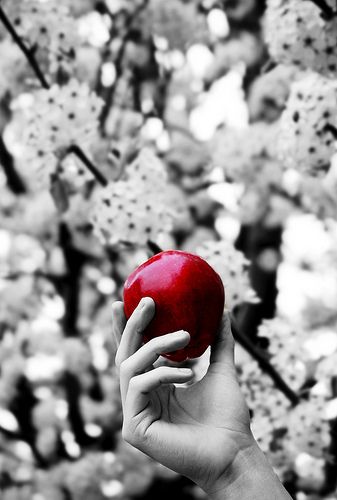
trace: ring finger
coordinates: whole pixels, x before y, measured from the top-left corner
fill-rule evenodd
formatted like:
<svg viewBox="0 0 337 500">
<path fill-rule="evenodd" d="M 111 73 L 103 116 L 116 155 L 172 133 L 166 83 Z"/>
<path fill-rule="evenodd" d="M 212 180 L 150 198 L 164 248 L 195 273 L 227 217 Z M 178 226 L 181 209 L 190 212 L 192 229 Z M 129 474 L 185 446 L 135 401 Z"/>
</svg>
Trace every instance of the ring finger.
<svg viewBox="0 0 337 500">
<path fill-rule="evenodd" d="M 130 381 L 135 376 L 141 374 L 153 368 L 153 364 L 159 357 L 162 353 L 171 352 L 186 346 L 190 340 L 190 335 L 185 331 L 180 331 L 168 334 L 153 339 L 143 346 L 131 356 L 120 364 L 120 383 L 122 399 L 123 403 L 125 401 Z"/>
</svg>

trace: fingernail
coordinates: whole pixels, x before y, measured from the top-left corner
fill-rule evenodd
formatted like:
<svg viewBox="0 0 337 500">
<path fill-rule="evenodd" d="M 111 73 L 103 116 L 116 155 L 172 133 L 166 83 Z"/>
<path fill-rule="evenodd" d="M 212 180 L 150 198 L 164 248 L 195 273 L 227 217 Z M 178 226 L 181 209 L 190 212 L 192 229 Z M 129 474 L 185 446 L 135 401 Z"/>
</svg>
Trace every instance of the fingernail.
<svg viewBox="0 0 337 500">
<path fill-rule="evenodd" d="M 189 333 L 188 332 L 184 330 L 180 330 L 180 331 L 175 332 L 176 336 L 181 337 L 184 335 L 185 336 L 187 336 L 185 335 Z"/>
<path fill-rule="evenodd" d="M 139 308 L 142 309 L 146 306 L 146 302 L 147 302 L 145 297 L 144 297 L 140 300 L 139 304 Z"/>
</svg>

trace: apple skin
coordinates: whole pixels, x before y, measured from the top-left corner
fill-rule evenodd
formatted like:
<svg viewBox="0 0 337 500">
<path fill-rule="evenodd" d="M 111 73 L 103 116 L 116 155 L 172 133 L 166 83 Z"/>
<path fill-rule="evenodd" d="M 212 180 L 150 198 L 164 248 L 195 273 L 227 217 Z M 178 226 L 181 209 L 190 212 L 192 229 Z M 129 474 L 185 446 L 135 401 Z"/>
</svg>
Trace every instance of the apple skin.
<svg viewBox="0 0 337 500">
<path fill-rule="evenodd" d="M 181 330 L 185 330 L 190 334 L 191 340 L 185 348 L 162 355 L 173 361 L 180 362 L 184 360 L 201 356 L 216 337 L 224 310 L 225 296 L 224 288 L 221 278 L 205 260 L 193 254 L 181 251 L 170 250 L 159 253 L 138 267 L 127 279 L 124 286 L 124 308 L 126 317 L 129 318 L 143 297 L 150 297 L 154 300 L 156 308 L 154 318 L 143 333 L 145 343 L 155 337 Z"/>
</svg>

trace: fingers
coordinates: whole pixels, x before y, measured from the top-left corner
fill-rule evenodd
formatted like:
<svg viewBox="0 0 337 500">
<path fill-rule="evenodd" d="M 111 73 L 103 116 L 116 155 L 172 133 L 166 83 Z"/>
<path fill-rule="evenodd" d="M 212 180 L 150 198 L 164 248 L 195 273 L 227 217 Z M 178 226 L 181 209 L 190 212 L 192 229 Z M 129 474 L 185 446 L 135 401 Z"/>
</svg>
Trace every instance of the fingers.
<svg viewBox="0 0 337 500">
<path fill-rule="evenodd" d="M 143 346 L 132 355 L 121 363 L 120 368 L 120 381 L 122 401 L 125 401 L 130 381 L 133 377 L 144 372 L 149 369 L 153 368 L 153 363 L 155 363 L 161 354 L 174 351 L 184 347 L 190 342 L 190 335 L 185 331 L 179 331 L 173 333 L 167 334 L 153 339 Z"/>
<path fill-rule="evenodd" d="M 151 392 L 166 384 L 179 383 L 183 383 L 190 379 L 193 375 L 193 371 L 188 368 L 179 368 L 162 366 L 145 373 L 133 377 L 130 381 L 124 408 L 124 426 L 127 426 L 130 419 L 137 416 L 147 408 L 149 404 Z"/>
<path fill-rule="evenodd" d="M 211 347 L 210 367 L 216 367 L 217 371 L 226 371 L 229 366 L 234 368 L 234 340 L 231 329 L 230 317 L 230 313 L 225 313 L 222 319 L 222 321 L 217 338 Z"/>
<path fill-rule="evenodd" d="M 117 368 L 119 368 L 122 362 L 136 352 L 143 342 L 142 334 L 154 316 L 155 310 L 155 305 L 153 299 L 146 297 L 141 299 L 137 307 L 127 322 L 120 340 L 119 348 L 118 349 L 115 360 Z"/>
<path fill-rule="evenodd" d="M 115 341 L 117 348 L 119 346 L 123 330 L 124 330 L 126 322 L 126 320 L 124 312 L 124 307 L 123 302 L 119 301 L 117 301 L 113 303 L 112 308 L 112 330 Z"/>
</svg>

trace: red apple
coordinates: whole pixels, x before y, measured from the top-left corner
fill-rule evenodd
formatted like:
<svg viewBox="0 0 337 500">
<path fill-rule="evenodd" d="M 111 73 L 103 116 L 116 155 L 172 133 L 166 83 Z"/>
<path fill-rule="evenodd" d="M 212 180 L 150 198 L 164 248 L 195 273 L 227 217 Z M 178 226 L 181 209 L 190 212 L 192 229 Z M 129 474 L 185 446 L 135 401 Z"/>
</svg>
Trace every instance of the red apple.
<svg viewBox="0 0 337 500">
<path fill-rule="evenodd" d="M 180 330 L 185 330 L 190 334 L 191 340 L 186 347 L 177 351 L 163 355 L 171 360 L 180 362 L 189 358 L 195 358 L 200 356 L 214 340 L 219 328 L 224 308 L 225 297 L 223 284 L 220 277 L 207 262 L 198 256 L 186 252 L 169 250 L 159 253 L 138 267 L 127 279 L 124 286 L 124 306 L 126 317 L 129 318 L 143 297 L 150 297 L 154 300 L 156 307 L 154 317 L 144 333 L 144 343 L 153 338 Z"/>
</svg>

